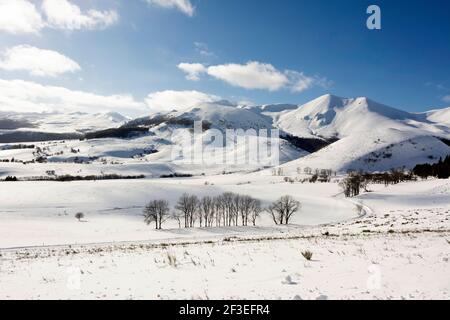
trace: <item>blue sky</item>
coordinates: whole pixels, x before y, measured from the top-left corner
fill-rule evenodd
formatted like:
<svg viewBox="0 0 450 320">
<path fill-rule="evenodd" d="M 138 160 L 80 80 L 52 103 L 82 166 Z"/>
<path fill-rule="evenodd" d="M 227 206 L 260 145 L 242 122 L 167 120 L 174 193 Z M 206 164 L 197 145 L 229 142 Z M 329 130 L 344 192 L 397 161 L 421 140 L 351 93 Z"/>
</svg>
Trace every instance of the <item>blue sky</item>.
<svg viewBox="0 0 450 320">
<path fill-rule="evenodd" d="M 76 109 L 79 103 L 83 111 L 104 110 L 109 100 L 121 95 L 125 100 L 113 101 L 111 109 L 134 115 L 145 113 L 151 100 L 148 95 L 168 90 L 197 92 L 238 102 L 243 101 L 257 103 L 303 103 L 326 93 L 349 97 L 366 96 L 383 103 L 409 111 L 421 111 L 450 106 L 450 2 L 445 0 L 422 1 L 302 0 L 134 0 L 124 1 L 112 0 L 70 1 L 71 5 L 79 8 L 80 12 L 72 21 L 67 21 L 51 8 L 51 0 L 45 6 L 40 0 L 32 2 L 38 15 L 42 16 L 42 23 L 36 22 L 27 30 L 20 23 L 13 31 L 0 15 L 0 92 L 10 98 L 0 100 L 0 109 L 12 109 L 12 98 L 17 99 L 17 90 L 41 85 L 45 87 L 45 98 L 41 92 L 28 101 L 17 100 L 37 111 L 46 103 L 52 106 L 53 87 L 66 88 L 68 97 L 60 104 L 69 109 Z M 36 59 L 41 56 L 45 61 L 22 62 L 24 51 L 6 51 L 17 46 L 54 51 L 79 66 L 71 69 L 67 61 L 50 58 L 39 51 L 31 55 Z M 366 26 L 366 9 L 371 3 L 381 7 L 382 30 L 368 30 Z M 190 66 L 195 64 L 199 71 L 190 77 L 180 66 L 180 62 Z M 12 0 L 0 0 L 5 9 Z M 90 15 L 89 10 L 95 10 L 102 15 Z M 37 75 L 35 64 L 40 65 L 41 74 Z M 122 106 L 130 100 L 132 107 Z M 168 96 L 153 96 L 157 100 Z M 256 78 L 262 83 L 254 84 Z"/>
</svg>

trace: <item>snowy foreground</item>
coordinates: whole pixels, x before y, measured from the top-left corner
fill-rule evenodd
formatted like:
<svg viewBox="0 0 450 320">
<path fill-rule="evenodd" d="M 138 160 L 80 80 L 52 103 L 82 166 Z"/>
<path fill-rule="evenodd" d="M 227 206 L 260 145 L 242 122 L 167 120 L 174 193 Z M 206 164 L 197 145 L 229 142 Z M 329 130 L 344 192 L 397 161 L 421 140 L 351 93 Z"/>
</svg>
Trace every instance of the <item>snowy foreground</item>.
<svg viewBox="0 0 450 320">
<path fill-rule="evenodd" d="M 450 299 L 450 180 L 435 180 L 405 183 L 387 187 L 381 185 L 371 186 L 372 191 L 352 200 L 363 204 L 362 208 L 343 198 L 336 183 L 316 184 L 284 183 L 281 178 L 253 174 L 185 179 L 57 183 L 49 182 L 22 182 L 5 184 L 1 194 L 0 241 L 0 299 L 226 299 L 231 298 L 254 299 Z M 266 214 L 261 218 L 257 227 L 180 230 L 170 221 L 160 233 L 144 224 L 140 213 L 145 202 L 154 198 L 165 197 L 173 204 L 182 192 L 190 192 L 198 195 L 219 193 L 224 191 L 232 191 L 255 196 L 267 203 L 284 194 L 292 194 L 304 205 L 290 227 L 275 227 Z M 86 222 L 77 222 L 73 215 L 76 210 L 86 213 Z M 314 254 L 310 262 L 301 254 L 308 249 Z M 214 181 L 214 185 L 205 185 L 205 180 Z"/>
</svg>

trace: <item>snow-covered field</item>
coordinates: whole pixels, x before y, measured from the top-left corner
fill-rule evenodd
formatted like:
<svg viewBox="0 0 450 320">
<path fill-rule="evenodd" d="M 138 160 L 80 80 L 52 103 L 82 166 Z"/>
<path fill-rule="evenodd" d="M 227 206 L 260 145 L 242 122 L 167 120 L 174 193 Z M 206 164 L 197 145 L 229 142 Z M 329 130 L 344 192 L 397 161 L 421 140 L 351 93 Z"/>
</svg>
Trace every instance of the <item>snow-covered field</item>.
<svg viewBox="0 0 450 320">
<path fill-rule="evenodd" d="M 394 186 L 371 186 L 373 192 L 361 195 L 354 200 L 364 204 L 366 215 L 359 217 L 355 205 L 343 199 L 336 183 L 316 184 L 284 183 L 280 177 L 252 174 L 216 177 L 162 180 L 47 183 L 44 188 L 37 183 L 11 183 L 1 194 L 2 211 L 1 216 L 0 298 L 143 299 L 173 298 L 214 299 L 238 298 L 293 299 L 450 299 L 449 261 L 450 255 L 450 180 L 440 180 L 404 183 Z M 298 213 L 293 225 L 287 228 L 274 227 L 267 217 L 261 219 L 259 228 L 195 229 L 187 231 L 175 229 L 158 232 L 145 225 L 138 215 L 145 200 L 166 195 L 172 202 L 180 193 L 187 191 L 200 195 L 206 192 L 221 192 L 225 190 L 246 193 L 268 202 L 282 194 L 291 194 L 304 203 L 302 211 Z M 74 209 L 83 205 L 87 222 L 77 222 L 73 216 Z M 309 249 L 314 255 L 309 262 L 300 253 Z M 214 180 L 214 186 L 204 186 L 205 179 Z M 37 209 L 32 196 L 40 199 Z M 25 248 L 9 248 L 18 246 L 32 246 Z M 247 179 L 249 184 L 238 184 Z"/>
<path fill-rule="evenodd" d="M 143 222 L 142 211 L 147 202 L 156 199 L 168 199 L 172 207 L 183 193 L 191 193 L 200 197 L 206 195 L 216 195 L 228 191 L 249 195 L 261 200 L 265 206 L 285 194 L 290 194 L 302 202 L 302 209 L 293 219 L 291 228 L 302 226 L 315 225 L 351 219 L 360 214 L 354 204 L 341 198 L 333 197 L 339 191 L 336 184 L 322 185 L 299 184 L 293 185 L 286 183 L 279 177 L 249 175 L 248 179 L 256 179 L 256 181 L 243 184 L 239 183 L 241 175 L 213 176 L 205 178 L 175 179 L 116 180 L 108 181 L 77 181 L 68 183 L 56 182 L 28 182 L 2 183 L 0 186 L 5 187 L 0 194 L 1 207 L 0 212 L 0 248 L 25 246 L 86 243 L 116 241 L 129 241 L 194 237 L 210 238 L 225 234 L 256 233 L 273 233 L 286 232 L 287 228 L 275 228 L 273 221 L 267 213 L 263 214 L 257 223 L 257 227 L 250 230 L 239 227 L 202 229 L 197 231 L 179 230 L 176 221 L 168 221 L 163 227 L 170 230 L 155 231 Z M 74 216 L 78 212 L 84 212 L 85 222 L 78 222 Z M 205 185 L 206 181 L 215 185 Z"/>
</svg>

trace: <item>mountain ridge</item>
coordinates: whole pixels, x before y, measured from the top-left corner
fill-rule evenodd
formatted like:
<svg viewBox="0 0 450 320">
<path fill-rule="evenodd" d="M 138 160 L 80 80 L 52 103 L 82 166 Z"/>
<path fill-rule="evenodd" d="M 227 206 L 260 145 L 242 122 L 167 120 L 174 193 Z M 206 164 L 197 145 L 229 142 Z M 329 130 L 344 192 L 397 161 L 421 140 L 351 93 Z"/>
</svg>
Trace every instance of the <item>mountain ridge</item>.
<svg viewBox="0 0 450 320">
<path fill-rule="evenodd" d="M 435 162 L 441 157 L 450 154 L 450 148 L 446 142 L 450 136 L 450 108 L 440 109 L 419 113 L 411 113 L 379 103 L 366 97 L 348 98 L 327 94 L 301 105 L 287 104 L 275 104 L 256 106 L 237 106 L 227 101 L 203 103 L 193 107 L 131 119 L 114 112 L 102 113 L 93 115 L 81 112 L 74 112 L 67 114 L 58 113 L 11 115 L 7 118 L 23 122 L 24 128 L 15 128 L 11 122 L 3 123 L 13 129 L 5 130 L 0 128 L 0 141 L 7 142 L 15 136 L 32 141 L 33 135 L 39 137 L 39 141 L 47 139 L 77 139 L 88 134 L 93 144 L 103 145 L 98 156 L 107 157 L 118 155 L 135 155 L 147 152 L 146 143 L 152 146 L 152 154 L 147 156 L 149 160 L 170 163 L 169 146 L 178 143 L 170 141 L 172 133 L 178 128 L 192 128 L 194 121 L 204 121 L 203 130 L 213 128 L 221 130 L 232 129 L 279 129 L 284 153 L 289 156 L 284 157 L 282 166 L 287 170 L 298 170 L 298 167 L 312 167 L 339 171 L 358 170 L 378 171 L 401 167 L 410 167 L 418 163 Z M 131 148 L 135 142 L 139 141 L 139 148 Z M 90 157 L 97 154 L 91 152 L 85 156 Z M 6 114 L 0 112 L 0 120 Z M 82 150 L 85 142 L 80 142 Z"/>
</svg>

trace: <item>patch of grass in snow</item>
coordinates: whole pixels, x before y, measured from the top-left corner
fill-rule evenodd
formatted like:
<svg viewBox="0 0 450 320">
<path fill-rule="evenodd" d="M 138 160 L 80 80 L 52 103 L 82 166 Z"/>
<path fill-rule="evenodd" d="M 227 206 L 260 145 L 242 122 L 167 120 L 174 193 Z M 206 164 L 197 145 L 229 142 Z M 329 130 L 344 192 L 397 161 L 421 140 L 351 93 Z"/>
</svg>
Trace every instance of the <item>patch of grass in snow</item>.
<svg viewBox="0 0 450 320">
<path fill-rule="evenodd" d="M 302 256 L 307 260 L 310 261 L 312 259 L 313 253 L 311 251 L 307 250 L 302 252 L 301 251 Z"/>
<path fill-rule="evenodd" d="M 177 266 L 177 259 L 176 255 L 168 251 L 166 253 L 166 257 L 168 265 L 173 267 L 176 268 Z"/>
</svg>

